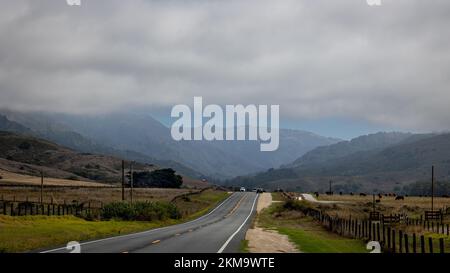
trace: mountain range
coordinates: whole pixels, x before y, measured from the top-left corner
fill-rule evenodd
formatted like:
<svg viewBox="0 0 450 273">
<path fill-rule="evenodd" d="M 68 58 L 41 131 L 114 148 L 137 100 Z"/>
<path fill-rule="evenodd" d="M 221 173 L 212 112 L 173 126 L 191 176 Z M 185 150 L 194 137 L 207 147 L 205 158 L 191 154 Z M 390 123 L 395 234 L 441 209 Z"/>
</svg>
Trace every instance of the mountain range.
<svg viewBox="0 0 450 273">
<path fill-rule="evenodd" d="M 446 133 L 440 134 L 417 134 L 390 132 L 390 133 L 379 133 L 363 136 L 331 145 L 316 148 L 300 157 L 296 160 L 277 169 L 271 169 L 254 175 L 238 177 L 226 182 L 230 185 L 243 185 L 250 187 L 282 188 L 300 191 L 328 191 L 331 180 L 332 191 L 354 192 L 361 191 L 378 192 L 399 191 L 409 184 L 419 181 L 431 181 L 431 166 L 435 165 L 435 176 L 438 181 L 450 181 L 450 134 Z"/>
<path fill-rule="evenodd" d="M 196 178 L 206 177 L 215 180 L 229 179 L 236 176 L 259 172 L 271 168 L 276 168 L 293 161 L 316 147 L 337 143 L 340 139 L 324 137 L 305 131 L 280 129 L 280 148 L 274 152 L 260 152 L 260 141 L 175 141 L 171 138 L 170 129 L 148 115 L 132 113 L 115 113 L 95 116 L 40 113 L 26 113 L 14 111 L 0 110 L 3 119 L 16 124 L 4 126 L 3 130 L 15 131 L 14 126 L 21 126 L 21 132 L 26 132 L 78 151 L 118 156 L 146 163 L 150 163 L 173 168 L 185 175 Z"/>
</svg>

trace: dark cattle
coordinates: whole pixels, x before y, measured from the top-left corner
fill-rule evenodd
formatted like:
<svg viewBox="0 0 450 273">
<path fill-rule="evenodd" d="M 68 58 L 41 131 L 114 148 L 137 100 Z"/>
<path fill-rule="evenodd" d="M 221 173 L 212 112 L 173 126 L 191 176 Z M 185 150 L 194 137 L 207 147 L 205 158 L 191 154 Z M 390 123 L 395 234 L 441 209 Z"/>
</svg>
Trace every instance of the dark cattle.
<svg viewBox="0 0 450 273">
<path fill-rule="evenodd" d="M 382 194 L 378 194 L 379 199 L 381 199 L 383 197 Z"/>
<path fill-rule="evenodd" d="M 376 203 L 380 203 L 381 201 L 382 200 L 378 199 L 377 198 Z"/>
<path fill-rule="evenodd" d="M 366 196 L 368 195 L 364 193 L 360 193 L 360 196 Z"/>
<path fill-rule="evenodd" d="M 319 193 L 317 192 L 314 193 L 316 197 L 319 197 Z"/>
<path fill-rule="evenodd" d="M 449 195 L 444 195 L 441 197 L 448 198 L 450 197 Z"/>
<path fill-rule="evenodd" d="M 341 192 L 339 192 L 339 195 L 343 195 L 343 193 Z"/>
<path fill-rule="evenodd" d="M 395 200 L 404 200 L 404 196 L 396 196 Z"/>
<path fill-rule="evenodd" d="M 352 191 L 350 194 L 352 197 L 354 195 Z"/>
</svg>

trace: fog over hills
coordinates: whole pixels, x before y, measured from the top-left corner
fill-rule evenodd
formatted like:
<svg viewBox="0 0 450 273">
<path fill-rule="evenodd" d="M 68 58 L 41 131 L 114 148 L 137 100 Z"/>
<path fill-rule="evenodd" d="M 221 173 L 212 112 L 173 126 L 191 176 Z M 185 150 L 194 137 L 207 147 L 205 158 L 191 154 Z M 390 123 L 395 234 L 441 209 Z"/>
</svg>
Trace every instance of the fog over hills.
<svg viewBox="0 0 450 273">
<path fill-rule="evenodd" d="M 361 191 L 399 191 L 404 187 L 418 181 L 429 181 L 431 177 L 431 166 L 434 165 L 436 169 L 436 179 L 440 181 L 450 181 L 450 134 L 446 133 L 440 134 L 421 134 L 395 133 L 380 133 L 359 137 L 352 140 L 314 149 L 293 162 L 279 169 L 273 169 L 250 176 L 241 177 L 228 181 L 228 185 L 246 185 L 250 187 L 259 186 L 270 188 L 283 188 L 304 191 L 328 190 L 328 181 L 333 180 L 334 190 L 350 192 Z"/>
<path fill-rule="evenodd" d="M 3 110 L 2 113 L 10 119 L 38 133 L 39 136 L 80 151 L 94 151 L 99 153 L 116 154 L 120 151 L 127 151 L 128 155 L 135 153 L 146 158 L 146 163 L 152 159 L 160 161 L 170 161 L 172 167 L 176 163 L 198 176 L 204 175 L 211 178 L 222 179 L 258 172 L 270 168 L 276 168 L 289 163 L 316 147 L 337 143 L 339 139 L 323 137 L 306 131 L 280 129 L 280 148 L 274 152 L 260 152 L 260 141 L 173 141 L 169 129 L 149 115 L 126 113 L 116 113 L 92 116 L 74 115 L 39 113 L 22 113 Z"/>
</svg>

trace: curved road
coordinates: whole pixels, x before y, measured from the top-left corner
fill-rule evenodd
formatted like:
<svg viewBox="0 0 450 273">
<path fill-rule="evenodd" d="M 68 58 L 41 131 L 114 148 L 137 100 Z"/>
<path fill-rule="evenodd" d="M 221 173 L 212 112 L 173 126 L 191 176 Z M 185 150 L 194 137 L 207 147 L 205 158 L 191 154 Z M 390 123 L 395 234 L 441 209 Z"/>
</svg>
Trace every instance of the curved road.
<svg viewBox="0 0 450 273">
<path fill-rule="evenodd" d="M 255 193 L 239 193 L 233 194 L 209 213 L 195 220 L 185 223 L 132 234 L 91 241 L 81 243 L 81 252 L 84 253 L 223 253 L 229 253 L 238 252 L 240 243 L 245 238 L 245 233 L 250 225 L 255 212 L 258 195 Z M 42 252 L 43 253 L 63 253 L 70 252 L 64 247 Z"/>
</svg>

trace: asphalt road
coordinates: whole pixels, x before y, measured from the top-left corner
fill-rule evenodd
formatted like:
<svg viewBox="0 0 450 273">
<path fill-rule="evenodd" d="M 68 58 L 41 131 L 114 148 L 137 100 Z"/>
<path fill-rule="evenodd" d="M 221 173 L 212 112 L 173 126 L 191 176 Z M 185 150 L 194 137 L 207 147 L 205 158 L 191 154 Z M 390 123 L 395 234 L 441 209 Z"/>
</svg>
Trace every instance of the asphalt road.
<svg viewBox="0 0 450 273">
<path fill-rule="evenodd" d="M 239 192 L 233 194 L 209 213 L 195 220 L 185 223 L 151 230 L 138 233 L 85 242 L 81 242 L 81 253 L 235 253 L 239 251 L 240 242 L 245 238 L 245 234 L 250 225 L 255 214 L 258 195 L 252 192 L 246 193 Z M 64 253 L 71 252 L 65 247 L 55 249 L 42 252 L 44 253 Z"/>
</svg>

